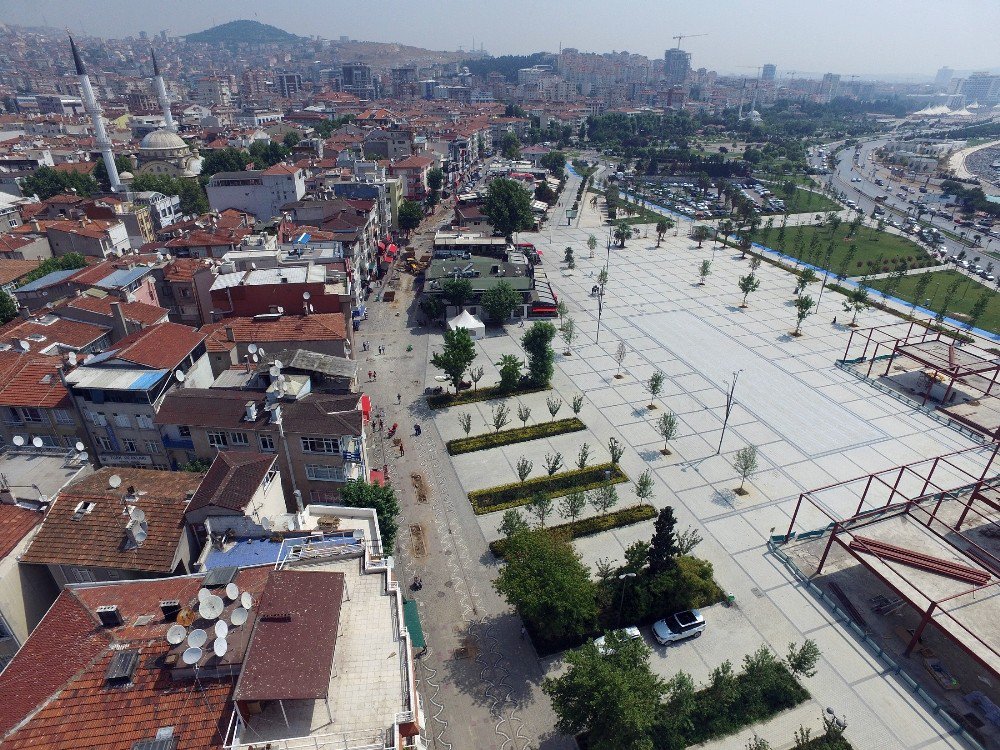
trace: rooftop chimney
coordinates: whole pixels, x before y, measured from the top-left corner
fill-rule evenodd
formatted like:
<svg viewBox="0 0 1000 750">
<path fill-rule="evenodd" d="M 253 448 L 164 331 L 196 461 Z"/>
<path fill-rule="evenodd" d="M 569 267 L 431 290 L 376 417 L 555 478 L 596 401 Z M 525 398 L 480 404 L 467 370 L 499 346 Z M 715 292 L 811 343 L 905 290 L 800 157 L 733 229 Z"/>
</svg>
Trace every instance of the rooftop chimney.
<svg viewBox="0 0 1000 750">
<path fill-rule="evenodd" d="M 230 326 L 225 326 L 226 339 L 230 342 L 234 342 L 236 341 L 234 333 L 234 329 Z"/>
<path fill-rule="evenodd" d="M 110 308 L 112 319 L 112 330 L 116 341 L 128 335 L 127 322 L 123 312 L 122 307 L 120 302 L 110 302 Z"/>
<path fill-rule="evenodd" d="M 257 410 L 257 406 L 255 401 L 248 401 L 245 406 L 245 417 L 248 422 L 256 422 L 258 415 Z"/>
</svg>

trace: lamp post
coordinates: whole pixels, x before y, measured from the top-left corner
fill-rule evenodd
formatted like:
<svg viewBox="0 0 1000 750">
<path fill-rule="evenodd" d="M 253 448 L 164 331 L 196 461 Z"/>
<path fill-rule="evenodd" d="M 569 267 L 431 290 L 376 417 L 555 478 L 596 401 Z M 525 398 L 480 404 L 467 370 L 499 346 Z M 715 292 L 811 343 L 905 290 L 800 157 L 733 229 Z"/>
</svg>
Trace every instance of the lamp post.
<svg viewBox="0 0 1000 750">
<path fill-rule="evenodd" d="M 622 583 L 622 589 L 618 613 L 618 623 L 621 624 L 621 616 L 623 605 L 625 590 L 627 583 L 627 579 L 631 578 L 635 578 L 637 574 L 633 572 L 634 573 L 628 573 L 620 574 L 618 578 Z"/>
</svg>

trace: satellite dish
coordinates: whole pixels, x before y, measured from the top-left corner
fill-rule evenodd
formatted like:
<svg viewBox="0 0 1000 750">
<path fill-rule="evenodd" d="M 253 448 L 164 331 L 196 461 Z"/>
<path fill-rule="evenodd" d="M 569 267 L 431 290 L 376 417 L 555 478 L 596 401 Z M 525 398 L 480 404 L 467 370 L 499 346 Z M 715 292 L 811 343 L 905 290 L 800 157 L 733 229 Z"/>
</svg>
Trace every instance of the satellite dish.
<svg viewBox="0 0 1000 750">
<path fill-rule="evenodd" d="M 69 352 L 68 357 L 69 364 L 72 366 L 76 366 L 78 362 L 77 354 L 74 352 Z"/>
<path fill-rule="evenodd" d="M 250 354 L 256 354 L 258 351 L 258 347 L 256 344 L 252 343 L 248 345 L 247 349 Z"/>
<path fill-rule="evenodd" d="M 212 594 L 211 591 L 205 588 L 201 588 L 198 592 L 198 599 L 201 604 L 203 602 L 213 595 Z"/>
<path fill-rule="evenodd" d="M 144 528 L 140 527 L 140 528 L 133 530 L 133 537 L 137 544 L 142 544 L 148 537 L 148 531 Z M 143 522 L 142 526 L 145 526 L 145 523 Z"/>
<path fill-rule="evenodd" d="M 25 438 L 19 435 L 15 435 L 12 440 L 15 446 L 19 447 L 25 445 Z"/>
<path fill-rule="evenodd" d="M 75 450 L 80 451 L 84 451 L 85 447 L 84 443 L 79 441 L 78 440 L 75 444 Z"/>
<path fill-rule="evenodd" d="M 32 439 L 32 445 L 37 448 L 38 448 L 42 447 L 43 443 L 42 438 L 37 436 Z"/>
<path fill-rule="evenodd" d="M 182 659 L 183 663 L 187 665 L 195 665 L 202 658 L 203 652 L 200 647 L 190 647 L 183 652 Z"/>
<path fill-rule="evenodd" d="M 199 609 L 199 616 L 206 620 L 214 620 L 221 614 L 223 607 L 220 600 L 216 597 L 212 597 L 201 602 Z"/>
<path fill-rule="evenodd" d="M 304 300 L 308 300 L 311 298 L 311 294 L 308 290 L 302 294 Z"/>
<path fill-rule="evenodd" d="M 242 607 L 238 607 L 233 611 L 230 619 L 233 626 L 238 627 L 246 623 L 249 615 L 248 611 Z"/>
<path fill-rule="evenodd" d="M 263 528 L 269 532 L 272 528 L 272 523 L 270 518 L 266 517 L 262 517 L 260 523 Z"/>
<path fill-rule="evenodd" d="M 273 377 L 278 377 L 280 374 L 280 368 L 276 366 L 271 366 L 269 369 L 269 374 Z"/>
<path fill-rule="evenodd" d="M 238 586 L 234 583 L 227 584 L 225 592 L 228 599 L 235 601 L 239 597 L 240 593 Z"/>
<path fill-rule="evenodd" d="M 280 369 L 281 368 L 283 367 L 283 363 L 279 360 L 277 358 L 274 362 L 274 366 Z"/>
<path fill-rule="evenodd" d="M 224 638 L 228 635 L 229 629 L 228 625 L 225 620 L 220 620 L 215 623 L 214 630 L 215 634 L 217 638 Z"/>
<path fill-rule="evenodd" d="M 184 382 L 186 377 L 183 371 L 178 370 L 174 374 L 175 379 L 182 384 Z"/>
<path fill-rule="evenodd" d="M 252 608 L 253 604 L 253 600 L 252 595 L 248 592 L 243 592 L 240 598 L 240 602 L 242 607 L 248 610 Z"/>
<path fill-rule="evenodd" d="M 228 643 L 225 637 L 219 637 L 214 640 L 213 649 L 215 656 L 221 658 L 227 653 L 228 647 Z"/>
<path fill-rule="evenodd" d="M 177 623 L 184 626 L 189 626 L 195 621 L 196 615 L 194 611 L 188 608 L 182 608 L 178 614 L 177 619 Z"/>
<path fill-rule="evenodd" d="M 266 353 L 265 350 L 261 347 L 259 347 L 257 352 L 261 358 L 266 357 Z"/>
<path fill-rule="evenodd" d="M 199 648 L 204 645 L 207 641 L 208 636 L 206 631 L 200 628 L 199 628 L 192 631 L 188 636 L 188 645 L 194 648 Z"/>
<path fill-rule="evenodd" d="M 166 637 L 168 643 L 172 645 L 179 645 L 184 641 L 187 635 L 186 629 L 183 625 L 175 624 L 168 629 Z"/>
<path fill-rule="evenodd" d="M 121 486 L 122 482 L 122 478 L 118 475 L 113 475 L 109 477 L 108 484 L 112 489 L 116 489 Z"/>
<path fill-rule="evenodd" d="M 254 353 L 251 357 L 252 362 L 256 363 L 259 362 L 259 356 L 255 354 Z"/>
<path fill-rule="evenodd" d="M 144 511 L 140 508 L 132 506 L 129 511 L 129 516 L 133 521 L 142 522 L 146 521 L 146 515 Z"/>
<path fill-rule="evenodd" d="M 84 452 L 79 455 L 79 460 L 83 462 L 85 462 L 89 460 L 89 454 L 86 452 Z"/>
</svg>

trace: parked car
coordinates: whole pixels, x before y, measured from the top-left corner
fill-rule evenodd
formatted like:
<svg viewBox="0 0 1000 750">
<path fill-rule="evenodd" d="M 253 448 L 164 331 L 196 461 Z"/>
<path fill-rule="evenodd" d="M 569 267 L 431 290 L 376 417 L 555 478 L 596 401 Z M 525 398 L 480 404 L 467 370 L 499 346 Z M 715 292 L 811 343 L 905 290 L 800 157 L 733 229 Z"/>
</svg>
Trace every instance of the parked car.
<svg viewBox="0 0 1000 750">
<path fill-rule="evenodd" d="M 706 628 L 706 623 L 699 610 L 695 609 L 673 614 L 666 618 L 658 621 L 653 625 L 652 632 L 657 641 L 662 645 L 681 640 L 699 637 Z"/>
<path fill-rule="evenodd" d="M 620 630 L 614 631 L 622 635 L 628 640 L 632 640 L 641 639 L 641 633 L 637 627 L 631 626 Z M 610 648 L 606 642 L 606 636 L 600 636 L 593 642 L 601 655 L 606 655 L 610 652 Z"/>
</svg>

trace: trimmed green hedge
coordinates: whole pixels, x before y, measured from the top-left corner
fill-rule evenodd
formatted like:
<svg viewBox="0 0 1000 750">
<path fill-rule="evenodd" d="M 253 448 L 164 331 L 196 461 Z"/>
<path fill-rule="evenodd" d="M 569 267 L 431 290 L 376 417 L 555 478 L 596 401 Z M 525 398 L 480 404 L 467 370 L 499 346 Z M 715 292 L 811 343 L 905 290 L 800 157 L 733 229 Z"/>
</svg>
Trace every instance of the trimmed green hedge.
<svg viewBox="0 0 1000 750">
<path fill-rule="evenodd" d="M 546 532 L 554 534 L 567 534 L 569 539 L 573 539 L 586 536 L 652 519 L 657 516 L 657 511 L 652 505 L 642 504 L 625 508 L 605 514 L 547 527 Z M 490 551 L 498 558 L 505 557 L 506 539 L 498 539 L 489 544 Z"/>
<path fill-rule="evenodd" d="M 435 409 L 501 398 L 511 397 L 545 391 L 551 389 L 550 385 L 543 386 L 523 385 L 511 391 L 502 391 L 495 385 L 472 390 L 463 391 L 457 394 L 445 393 L 427 396 L 428 407 Z"/>
<path fill-rule="evenodd" d="M 628 477 L 619 466 L 613 466 L 610 462 L 590 467 L 563 472 L 550 476 L 540 477 L 520 482 L 470 492 L 468 496 L 475 513 L 479 515 L 515 507 L 526 504 L 535 493 L 541 492 L 552 498 L 564 496 L 576 491 L 587 491 L 606 485 L 605 470 L 612 470 L 611 483 L 615 484 L 629 481 Z"/>
<path fill-rule="evenodd" d="M 449 454 L 457 455 L 543 438 L 584 430 L 586 426 L 578 417 L 540 423 L 526 427 L 508 429 L 493 433 L 489 433 L 451 440 L 446 444 Z"/>
</svg>

